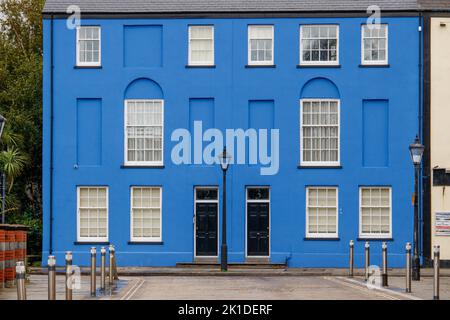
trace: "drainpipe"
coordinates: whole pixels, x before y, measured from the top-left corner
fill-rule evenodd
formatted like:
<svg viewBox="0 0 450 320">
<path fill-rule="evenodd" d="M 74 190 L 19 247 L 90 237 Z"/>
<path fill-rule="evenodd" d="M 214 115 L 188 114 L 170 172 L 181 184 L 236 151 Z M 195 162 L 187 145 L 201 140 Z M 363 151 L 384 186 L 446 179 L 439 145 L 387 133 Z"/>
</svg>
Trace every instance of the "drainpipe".
<svg viewBox="0 0 450 320">
<path fill-rule="evenodd" d="M 420 141 L 423 141 L 423 80 L 423 37 L 424 33 L 423 26 L 423 16 L 421 11 L 419 11 L 419 69 L 419 114 L 418 118 L 419 126 L 418 125 Z M 422 199 L 423 189 L 423 161 L 421 167 L 419 168 L 420 172 L 419 179 L 419 194 L 417 195 L 418 199 L 419 213 L 419 257 L 423 257 L 423 203 Z"/>
<path fill-rule="evenodd" d="M 289 267 L 289 264 L 292 257 L 292 248 L 291 250 L 285 257 L 285 269 L 286 271 Z"/>
<path fill-rule="evenodd" d="M 51 61 L 50 80 L 50 201 L 49 224 L 49 255 L 53 255 L 53 149 L 54 127 L 53 123 L 54 119 L 54 57 L 54 16 L 52 13 L 51 18 L 51 40 L 50 57 Z"/>
</svg>

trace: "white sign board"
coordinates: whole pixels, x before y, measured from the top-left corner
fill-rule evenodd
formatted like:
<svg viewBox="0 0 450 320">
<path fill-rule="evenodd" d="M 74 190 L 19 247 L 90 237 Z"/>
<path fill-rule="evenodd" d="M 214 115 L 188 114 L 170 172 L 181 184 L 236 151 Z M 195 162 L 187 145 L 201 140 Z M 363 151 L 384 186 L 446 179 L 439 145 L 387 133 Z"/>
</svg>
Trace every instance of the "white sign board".
<svg viewBox="0 0 450 320">
<path fill-rule="evenodd" d="M 435 217 L 435 232 L 436 236 L 450 236 L 450 212 L 436 212 Z"/>
</svg>

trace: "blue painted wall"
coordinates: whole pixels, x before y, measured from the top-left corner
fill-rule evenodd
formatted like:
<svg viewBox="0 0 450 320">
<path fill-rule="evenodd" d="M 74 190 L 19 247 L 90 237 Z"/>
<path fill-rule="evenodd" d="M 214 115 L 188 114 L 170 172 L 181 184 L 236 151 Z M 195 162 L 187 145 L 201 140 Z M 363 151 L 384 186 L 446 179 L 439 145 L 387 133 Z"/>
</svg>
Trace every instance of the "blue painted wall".
<svg viewBox="0 0 450 320">
<path fill-rule="evenodd" d="M 77 99 L 77 147 L 77 166 L 98 166 L 102 164 L 101 152 L 102 148 L 102 108 L 101 99 Z"/>
<path fill-rule="evenodd" d="M 74 251 L 74 264 L 87 265 L 90 245 L 76 245 L 76 187 L 80 185 L 109 185 L 109 239 L 116 247 L 119 265 L 138 266 L 148 265 L 171 266 L 178 262 L 192 262 L 194 257 L 193 199 L 195 186 L 221 185 L 221 172 L 218 166 L 196 165 L 175 166 L 170 160 L 172 130 L 179 128 L 190 128 L 200 109 L 207 108 L 206 120 L 219 129 L 272 125 L 280 130 L 280 170 L 276 176 L 261 176 L 259 167 L 246 165 L 232 166 L 228 175 L 228 231 L 229 257 L 232 262 L 243 262 L 245 258 L 245 187 L 251 185 L 271 186 L 271 262 L 288 262 L 290 267 L 345 267 L 348 262 L 348 242 L 358 237 L 359 185 L 389 185 L 393 191 L 393 240 L 389 242 L 390 265 L 403 266 L 405 242 L 412 240 L 413 210 L 411 199 L 413 188 L 413 171 L 408 152 L 408 146 L 418 132 L 418 111 L 419 19 L 415 17 L 389 17 L 381 20 L 389 25 L 389 68 L 360 68 L 361 35 L 360 27 L 366 18 L 202 19 L 83 20 L 81 24 L 102 26 L 102 69 L 76 69 L 75 30 L 66 29 L 66 20 L 54 20 L 54 125 L 53 250 L 59 265 L 63 264 L 65 250 Z M 341 97 L 341 169 L 299 169 L 299 101 L 301 97 Z M 165 98 L 164 151 L 165 169 L 123 169 L 123 112 L 125 98 Z M 128 245 L 130 234 L 130 189 L 132 185 L 163 185 L 162 245 Z M 310 186 L 339 186 L 339 241 L 305 241 L 305 187 Z M 299 61 L 299 25 L 311 23 L 337 23 L 340 27 L 340 68 L 296 68 Z M 50 20 L 44 20 L 44 152 L 43 156 L 44 210 L 43 260 L 49 251 L 50 113 Z M 215 28 L 215 69 L 187 69 L 188 24 L 213 24 Z M 247 68 L 247 24 L 271 24 L 275 26 L 275 68 Z M 380 265 L 381 241 L 372 241 L 372 263 Z M 95 128 L 95 139 L 81 145 L 76 142 L 89 140 L 78 131 L 86 126 Z M 363 241 L 355 241 L 356 265 L 363 266 Z M 95 105 L 95 110 L 84 111 L 85 104 Z M 364 143 L 382 143 L 373 149 Z M 145 52 L 136 52 L 129 46 L 134 46 Z"/>
<path fill-rule="evenodd" d="M 388 100 L 363 100 L 363 148 L 364 146 L 363 155 L 363 167 L 387 167 L 389 164 L 389 104 Z"/>
</svg>

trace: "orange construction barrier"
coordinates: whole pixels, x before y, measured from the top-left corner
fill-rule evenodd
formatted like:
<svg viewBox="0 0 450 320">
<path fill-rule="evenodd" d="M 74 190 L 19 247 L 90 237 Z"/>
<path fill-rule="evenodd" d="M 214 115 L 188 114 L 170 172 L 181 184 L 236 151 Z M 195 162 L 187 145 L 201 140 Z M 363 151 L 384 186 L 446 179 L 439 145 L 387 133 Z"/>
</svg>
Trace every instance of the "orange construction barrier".
<svg viewBox="0 0 450 320">
<path fill-rule="evenodd" d="M 21 261 L 26 262 L 26 249 L 27 233 L 28 227 L 19 225 L 0 225 L 0 288 L 5 287 L 10 287 L 15 285 L 16 271 L 15 267 L 17 261 Z"/>
</svg>

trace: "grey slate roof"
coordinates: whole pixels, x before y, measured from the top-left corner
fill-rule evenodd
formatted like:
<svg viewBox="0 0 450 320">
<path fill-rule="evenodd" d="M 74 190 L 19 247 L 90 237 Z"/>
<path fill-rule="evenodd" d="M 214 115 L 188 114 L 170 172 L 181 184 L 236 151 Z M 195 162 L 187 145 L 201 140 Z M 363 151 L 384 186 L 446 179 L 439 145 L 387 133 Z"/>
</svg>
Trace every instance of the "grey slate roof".
<svg viewBox="0 0 450 320">
<path fill-rule="evenodd" d="M 81 13 L 102 13 L 106 14 L 125 13 L 210 13 L 269 12 L 365 12 L 369 6 L 376 5 L 380 7 L 382 11 L 411 11 L 418 10 L 419 6 L 416 0 L 47 0 L 44 9 L 43 13 L 66 13 L 66 9 L 71 5 L 77 5 L 81 8 Z M 449 0 L 423 0 L 427 2 L 442 2 L 449 3 Z"/>
<path fill-rule="evenodd" d="M 450 0 L 419 0 L 419 4 L 422 9 L 427 10 L 437 10 L 435 11 L 444 10 L 449 10 L 450 8 Z"/>
</svg>

